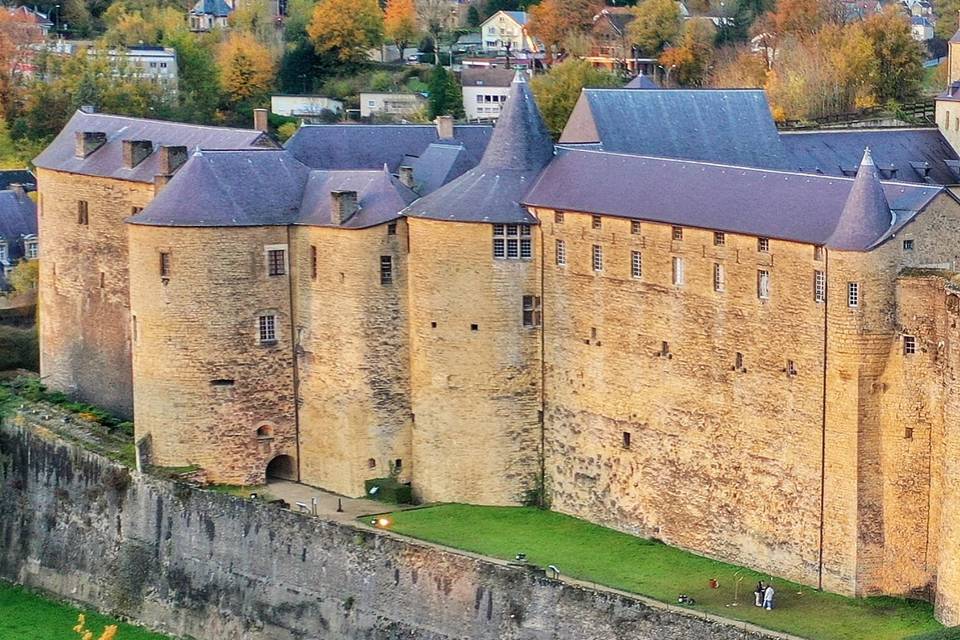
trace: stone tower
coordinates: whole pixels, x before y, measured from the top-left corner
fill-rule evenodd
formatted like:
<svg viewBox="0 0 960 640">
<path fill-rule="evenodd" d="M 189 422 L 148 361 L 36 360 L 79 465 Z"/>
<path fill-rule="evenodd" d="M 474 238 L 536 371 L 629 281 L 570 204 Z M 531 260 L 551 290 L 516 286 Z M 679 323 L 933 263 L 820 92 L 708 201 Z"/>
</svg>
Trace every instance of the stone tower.
<svg viewBox="0 0 960 640">
<path fill-rule="evenodd" d="M 947 75 L 947 89 L 935 98 L 935 112 L 936 124 L 944 136 L 955 150 L 960 149 L 960 30 L 959 29 L 948 42 Z"/>
<path fill-rule="evenodd" d="M 518 73 L 481 163 L 444 187 L 424 197 L 406 210 L 410 239 L 409 267 L 411 374 L 414 421 L 413 430 L 414 489 L 427 501 L 467 501 L 489 504 L 514 504 L 533 497 L 540 483 L 541 403 L 540 249 L 537 220 L 519 203 L 553 153 L 553 145 L 525 79 Z"/>
</svg>

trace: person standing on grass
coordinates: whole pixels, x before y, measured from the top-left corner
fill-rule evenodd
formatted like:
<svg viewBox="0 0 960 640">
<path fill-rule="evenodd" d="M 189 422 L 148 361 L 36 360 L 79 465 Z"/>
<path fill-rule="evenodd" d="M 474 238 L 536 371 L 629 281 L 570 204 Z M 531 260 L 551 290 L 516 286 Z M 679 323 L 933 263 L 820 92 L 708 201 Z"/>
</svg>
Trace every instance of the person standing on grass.
<svg viewBox="0 0 960 640">
<path fill-rule="evenodd" d="M 755 592 L 755 606 L 759 607 L 763 607 L 763 601 L 765 590 L 765 586 L 763 581 L 759 581 L 756 587 Z"/>
<path fill-rule="evenodd" d="M 774 589 L 769 583 L 764 591 L 763 600 L 763 605 L 766 610 L 772 610 L 774 603 Z"/>
</svg>

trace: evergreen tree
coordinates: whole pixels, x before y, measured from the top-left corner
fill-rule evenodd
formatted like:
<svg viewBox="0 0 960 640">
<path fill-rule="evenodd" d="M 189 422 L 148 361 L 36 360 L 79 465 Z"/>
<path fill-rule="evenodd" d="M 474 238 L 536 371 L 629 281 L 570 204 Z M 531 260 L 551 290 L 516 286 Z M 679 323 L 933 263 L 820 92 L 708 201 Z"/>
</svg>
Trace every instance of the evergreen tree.
<svg viewBox="0 0 960 640">
<path fill-rule="evenodd" d="M 429 108 L 428 115 L 431 120 L 441 115 L 451 115 L 458 118 L 464 117 L 461 88 L 454 75 L 440 65 L 436 65 L 432 70 L 429 82 Z"/>
</svg>

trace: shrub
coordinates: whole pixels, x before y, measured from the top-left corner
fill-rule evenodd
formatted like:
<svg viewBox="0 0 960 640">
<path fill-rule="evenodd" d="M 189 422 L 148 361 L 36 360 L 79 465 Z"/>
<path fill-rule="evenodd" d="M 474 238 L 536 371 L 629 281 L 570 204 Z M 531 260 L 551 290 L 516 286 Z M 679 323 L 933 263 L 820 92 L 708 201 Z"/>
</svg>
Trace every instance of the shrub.
<svg viewBox="0 0 960 640">
<path fill-rule="evenodd" d="M 0 325 L 0 371 L 16 369 L 27 369 L 33 371 L 39 371 L 39 348 L 36 328 L 24 329 Z"/>
<path fill-rule="evenodd" d="M 960 640 L 960 626 L 957 626 L 926 633 L 910 637 L 908 640 Z"/>
<path fill-rule="evenodd" d="M 385 478 L 377 478 L 365 481 L 365 492 L 367 497 L 379 501 L 396 504 L 410 504 L 413 502 L 412 497 L 412 491 L 409 484 L 402 484 L 392 477 Z M 371 490 L 375 488 L 377 489 L 372 494 Z"/>
</svg>

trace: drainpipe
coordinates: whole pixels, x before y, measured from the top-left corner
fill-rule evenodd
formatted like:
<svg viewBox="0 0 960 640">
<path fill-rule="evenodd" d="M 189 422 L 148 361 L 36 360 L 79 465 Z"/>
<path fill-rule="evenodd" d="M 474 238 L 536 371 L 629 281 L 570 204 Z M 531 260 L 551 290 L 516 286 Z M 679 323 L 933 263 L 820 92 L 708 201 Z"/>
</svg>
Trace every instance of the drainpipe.
<svg viewBox="0 0 960 640">
<path fill-rule="evenodd" d="M 296 325 L 294 298 L 292 238 L 291 231 L 292 225 L 287 225 L 288 286 L 292 356 L 292 378 L 296 457 L 296 476 L 298 483 L 301 479 L 301 457 L 300 453 L 301 445 L 299 415 L 300 402 L 299 387 L 299 360 L 298 356 L 299 336 Z"/>
<path fill-rule="evenodd" d="M 825 467 L 826 455 L 826 427 L 827 381 L 828 309 L 830 293 L 829 266 L 829 250 L 824 246 L 824 274 L 825 286 L 823 332 L 823 352 L 821 426 L 821 477 L 820 500 L 819 546 L 818 569 L 818 589 L 823 590 L 823 573 L 825 514 L 825 489 L 826 471 Z"/>
</svg>

